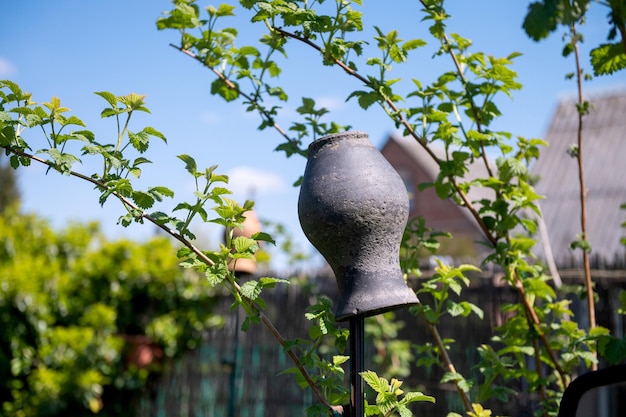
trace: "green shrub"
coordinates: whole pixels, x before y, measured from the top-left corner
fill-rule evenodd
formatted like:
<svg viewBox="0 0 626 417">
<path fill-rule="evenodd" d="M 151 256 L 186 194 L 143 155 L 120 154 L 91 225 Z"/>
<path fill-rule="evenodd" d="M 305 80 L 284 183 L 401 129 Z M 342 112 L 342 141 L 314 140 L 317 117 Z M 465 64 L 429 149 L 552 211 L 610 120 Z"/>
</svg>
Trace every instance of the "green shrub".
<svg viewBox="0 0 626 417">
<path fill-rule="evenodd" d="M 220 318 L 211 314 L 217 295 L 202 276 L 191 270 L 179 269 L 175 246 L 166 237 L 155 237 L 144 243 L 125 241 L 108 242 L 101 234 L 96 224 L 74 224 L 59 232 L 54 231 L 47 222 L 32 215 L 23 215 L 13 206 L 0 217 L 0 329 L 0 399 L 3 414 L 15 416 L 108 415 L 131 415 L 135 412 L 128 402 L 137 401 L 149 377 L 157 375 L 165 361 L 197 345 L 204 330 L 220 323 Z M 136 351 L 142 344 L 148 355 L 139 356 Z"/>
</svg>

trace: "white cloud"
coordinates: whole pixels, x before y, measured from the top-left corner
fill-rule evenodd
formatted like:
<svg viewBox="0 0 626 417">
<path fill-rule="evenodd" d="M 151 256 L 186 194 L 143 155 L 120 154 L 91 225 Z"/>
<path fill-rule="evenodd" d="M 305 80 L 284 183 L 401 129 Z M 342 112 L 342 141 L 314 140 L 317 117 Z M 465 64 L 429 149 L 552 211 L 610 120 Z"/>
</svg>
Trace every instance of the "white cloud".
<svg viewBox="0 0 626 417">
<path fill-rule="evenodd" d="M 14 64 L 7 59 L 3 57 L 0 56 L 0 77 L 5 78 L 11 77 L 17 74 L 17 69 Z"/>
<path fill-rule="evenodd" d="M 345 104 L 345 100 L 339 97 L 335 96 L 322 96 L 315 99 L 316 104 L 316 108 L 325 108 L 330 111 L 334 111 L 342 108 Z"/>
<path fill-rule="evenodd" d="M 282 177 L 275 173 L 261 170 L 247 166 L 242 166 L 231 169 L 227 174 L 229 178 L 228 188 L 236 195 L 240 195 L 246 198 L 254 198 L 260 194 L 272 193 L 273 194 L 282 192 L 287 189 L 287 183 Z"/>
</svg>

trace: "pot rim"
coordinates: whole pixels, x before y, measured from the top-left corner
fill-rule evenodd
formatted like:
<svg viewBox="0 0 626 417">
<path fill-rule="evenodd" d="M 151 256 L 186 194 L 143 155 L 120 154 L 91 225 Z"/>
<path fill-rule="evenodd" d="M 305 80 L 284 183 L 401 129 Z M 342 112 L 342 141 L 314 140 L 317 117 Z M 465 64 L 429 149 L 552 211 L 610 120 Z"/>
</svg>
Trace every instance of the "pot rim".
<svg viewBox="0 0 626 417">
<path fill-rule="evenodd" d="M 367 132 L 356 130 L 348 131 L 336 133 L 331 134 L 323 136 L 311 142 L 308 148 L 310 153 L 314 153 L 324 146 L 331 145 L 340 141 L 352 139 L 353 140 L 364 140 L 371 145 L 371 143 L 369 140 L 369 136 Z"/>
</svg>

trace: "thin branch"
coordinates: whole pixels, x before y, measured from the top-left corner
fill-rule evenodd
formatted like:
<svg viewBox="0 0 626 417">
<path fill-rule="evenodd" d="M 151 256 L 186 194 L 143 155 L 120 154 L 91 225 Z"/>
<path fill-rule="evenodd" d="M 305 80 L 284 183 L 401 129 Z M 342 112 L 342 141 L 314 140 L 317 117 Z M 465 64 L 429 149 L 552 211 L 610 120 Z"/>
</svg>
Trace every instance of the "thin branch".
<svg viewBox="0 0 626 417">
<path fill-rule="evenodd" d="M 540 339 L 558 374 L 562 384 L 565 388 L 568 385 L 566 375 L 558 360 L 554 351 L 549 344 L 549 343 L 545 334 L 541 328 L 539 319 L 524 290 L 522 282 L 516 272 L 514 279 L 515 288 L 517 289 L 527 314 L 532 323 L 535 330 L 538 334 Z"/>
<path fill-rule="evenodd" d="M 158 222 L 152 217 L 144 212 L 131 201 L 114 191 L 112 195 L 119 199 L 125 207 L 142 214 L 139 217 L 147 220 L 158 227 L 190 249 L 204 262 L 208 265 L 214 265 L 214 263 L 210 258 L 194 245 L 177 232 Z M 267 316 L 263 312 L 261 308 L 243 294 L 241 288 L 237 282 L 232 282 L 233 289 L 257 312 L 261 321 L 284 349 L 286 346 L 286 341 L 278 330 Z M 320 391 L 294 352 L 286 348 L 286 353 L 290 358 L 309 385 L 315 396 L 322 404 L 330 409 L 338 411 L 340 407 L 334 406 L 329 403 Z M 7 149 L 16 155 L 28 158 L 52 168 L 56 168 L 55 164 L 42 158 L 36 156 L 11 147 Z M 67 174 L 79 178 L 88 182 L 103 190 L 111 189 L 105 183 L 71 170 Z"/>
<path fill-rule="evenodd" d="M 546 260 L 548 267 L 556 288 L 561 288 L 563 284 L 561 277 L 556 264 L 547 228 L 544 217 L 539 204 L 537 204 L 537 208 L 539 211 L 539 215 L 537 218 L 538 225 L 541 242 L 543 246 Z"/>
<path fill-rule="evenodd" d="M 452 373 L 457 373 L 453 363 L 449 356 L 436 326 L 432 324 L 427 321 L 428 327 L 442 356 L 445 366 L 448 371 Z M 460 383 L 455 380 L 455 385 L 458 393 L 462 401 L 467 412 L 471 412 L 472 410 L 471 402 L 466 392 L 460 387 Z"/>
<path fill-rule="evenodd" d="M 589 254 L 586 244 L 587 240 L 587 205 L 586 201 L 587 191 L 585 183 L 583 160 L 583 120 L 585 112 L 583 107 L 584 103 L 582 79 L 583 77 L 583 72 L 580 60 L 579 46 L 576 28 L 573 23 L 570 28 L 576 65 L 577 84 L 578 94 L 578 110 L 577 151 L 576 155 L 577 159 L 579 179 L 579 194 L 581 213 L 580 217 L 581 231 L 581 238 L 585 245 L 582 249 L 583 253 L 583 262 L 585 278 L 589 326 L 590 330 L 596 327 L 595 304 L 593 285 L 591 274 Z M 591 366 L 592 371 L 597 370 L 597 362 L 593 362 Z M 595 355 L 597 359 L 597 351 L 594 351 Z"/>
<path fill-rule="evenodd" d="M 467 85 L 468 83 L 456 54 L 450 46 L 450 42 L 448 36 L 444 33 L 443 41 L 449 54 L 452 59 L 460 79 L 463 85 Z M 474 99 L 470 97 L 469 104 L 476 123 L 476 130 L 482 134 L 482 125 Z M 486 168 L 490 177 L 494 177 L 492 170 L 487 157 L 484 141 L 480 139 L 481 153 Z M 423 1 L 421 3 L 425 5 Z"/>
<path fill-rule="evenodd" d="M 539 380 L 539 391 L 540 397 L 543 402 L 547 402 L 547 396 L 545 384 L 542 380 L 543 378 L 543 370 L 541 360 L 540 347 L 538 342 L 535 337 L 533 340 L 535 367 L 537 371 Z M 547 410 L 544 409 L 543 417 L 548 417 Z"/>
<path fill-rule="evenodd" d="M 170 43 L 170 46 L 179 51 L 199 62 L 204 66 L 211 70 L 228 88 L 236 92 L 254 105 L 264 119 L 270 122 L 275 130 L 286 140 L 290 143 L 299 147 L 300 143 L 296 140 L 292 138 L 286 133 L 282 127 L 275 122 L 273 117 L 262 107 L 257 99 L 239 89 L 239 87 L 229 79 L 220 71 L 214 67 L 207 64 L 199 57 L 189 50 Z"/>
</svg>

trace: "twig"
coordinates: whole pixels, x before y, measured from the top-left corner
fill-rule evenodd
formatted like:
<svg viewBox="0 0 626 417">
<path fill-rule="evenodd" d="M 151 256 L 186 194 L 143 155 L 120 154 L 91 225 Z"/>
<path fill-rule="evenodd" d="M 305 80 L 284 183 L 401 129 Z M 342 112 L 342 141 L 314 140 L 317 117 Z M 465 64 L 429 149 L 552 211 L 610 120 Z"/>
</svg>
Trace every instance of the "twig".
<svg viewBox="0 0 626 417">
<path fill-rule="evenodd" d="M 450 372 L 455 374 L 457 373 L 453 363 L 446 350 L 438 330 L 436 326 L 429 322 L 424 316 L 424 319 L 426 322 L 429 330 L 440 352 L 445 365 L 445 369 Z M 462 401 L 467 412 L 471 412 L 472 410 L 471 402 L 467 394 L 460 386 L 459 382 L 456 379 L 454 382 L 458 393 Z"/>
<path fill-rule="evenodd" d="M 276 123 L 271 115 L 259 104 L 258 100 L 243 91 L 220 71 L 214 67 L 207 64 L 199 57 L 189 50 L 170 43 L 170 46 L 179 51 L 199 62 L 204 66 L 211 70 L 228 88 L 233 90 L 253 104 L 260 113 L 262 117 L 271 123 L 273 128 L 286 140 L 290 143 L 299 147 L 299 142 L 288 135 L 281 126 Z"/>
<path fill-rule="evenodd" d="M 464 74 L 456 54 L 450 46 L 450 42 L 448 36 L 444 33 L 443 41 L 446 45 L 446 49 L 451 57 L 452 59 L 460 79 L 463 85 L 467 85 L 467 80 Z M 482 126 L 481 122 L 476 105 L 472 97 L 470 97 L 469 101 L 471 110 L 473 114 L 476 125 L 476 130 L 482 134 Z M 481 152 L 482 158 L 488 173 L 490 177 L 494 176 L 490 165 L 487 156 L 484 141 L 480 139 Z M 421 4 L 424 4 L 423 0 Z"/>
<path fill-rule="evenodd" d="M 515 271 L 514 283 L 524 306 L 526 312 L 530 319 L 535 330 L 538 334 L 543 345 L 552 362 L 555 369 L 559 375 L 561 382 L 564 387 L 568 386 L 566 375 L 559 362 L 554 351 L 550 346 L 545 334 L 541 328 L 539 319 L 534 309 L 530 303 L 523 287 L 523 283 Z"/>
<path fill-rule="evenodd" d="M 535 367 L 537 371 L 539 380 L 539 390 L 540 396 L 543 402 L 547 401 L 546 388 L 544 382 L 542 381 L 543 377 L 543 372 L 542 368 L 541 357 L 539 349 L 540 348 L 538 342 L 536 338 L 534 338 L 533 341 Z M 544 417 L 548 417 L 547 410 L 544 409 Z"/>
<path fill-rule="evenodd" d="M 576 155 L 577 159 L 579 179 L 579 193 L 581 213 L 580 217 L 581 231 L 581 238 L 585 245 L 582 247 L 586 289 L 589 326 L 589 330 L 596 328 L 595 303 L 593 285 L 591 274 L 589 255 L 587 244 L 587 205 L 586 200 L 587 192 L 585 184 L 583 161 L 583 122 L 584 114 L 583 107 L 584 103 L 582 82 L 583 72 L 580 61 L 579 44 L 578 44 L 576 27 L 573 23 L 570 27 L 571 33 L 576 65 L 578 97 L 578 108 L 577 151 Z M 597 361 L 591 363 L 591 370 L 594 371 L 597 369 Z M 594 354 L 597 359 L 597 351 L 593 351 Z"/>
<path fill-rule="evenodd" d="M 437 328 L 433 325 L 429 323 L 428 326 L 431 333 L 440 351 L 445 364 L 448 371 L 452 373 L 456 373 L 456 370 L 450 358 L 441 338 Z M 460 386 L 459 382 L 455 380 L 455 385 L 467 412 L 473 411 L 470 400 L 467 394 Z"/>
</svg>

